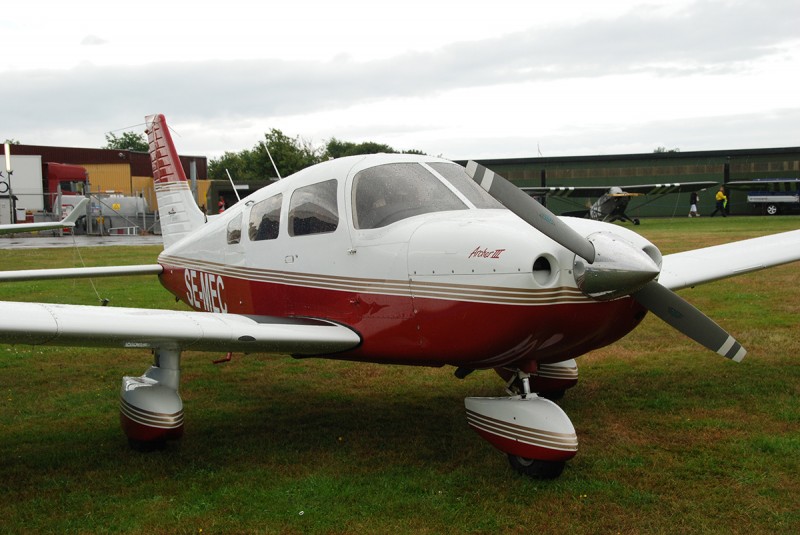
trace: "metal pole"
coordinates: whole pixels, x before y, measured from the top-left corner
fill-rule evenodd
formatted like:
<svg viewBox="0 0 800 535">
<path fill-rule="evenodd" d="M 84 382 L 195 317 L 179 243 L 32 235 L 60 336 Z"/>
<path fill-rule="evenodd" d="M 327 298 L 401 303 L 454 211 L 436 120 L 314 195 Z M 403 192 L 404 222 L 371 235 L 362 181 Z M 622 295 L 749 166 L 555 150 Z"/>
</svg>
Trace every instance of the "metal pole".
<svg viewBox="0 0 800 535">
<path fill-rule="evenodd" d="M 8 184 L 8 191 L 10 211 L 10 222 L 11 224 L 15 223 L 15 207 L 13 199 L 13 193 L 11 183 L 11 179 L 13 172 L 10 159 L 10 143 L 5 143 L 4 147 L 5 151 L 5 160 Z"/>
</svg>

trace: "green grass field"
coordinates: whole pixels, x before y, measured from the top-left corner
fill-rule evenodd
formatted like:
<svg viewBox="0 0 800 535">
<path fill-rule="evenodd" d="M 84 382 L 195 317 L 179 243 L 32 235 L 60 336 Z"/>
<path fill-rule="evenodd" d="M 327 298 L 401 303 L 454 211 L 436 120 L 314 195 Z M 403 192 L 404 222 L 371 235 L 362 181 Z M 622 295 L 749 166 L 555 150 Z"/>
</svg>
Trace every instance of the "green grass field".
<svg viewBox="0 0 800 535">
<path fill-rule="evenodd" d="M 187 418 L 185 438 L 165 450 L 145 454 L 131 451 L 118 425 L 118 392 L 121 375 L 139 375 L 150 365 L 150 353 L 137 351 L 0 346 L 0 524 L 4 533 L 99 532 L 170 533 L 723 533 L 800 533 L 800 293 L 797 263 L 679 292 L 736 336 L 750 352 L 742 364 L 732 363 L 694 344 L 651 316 L 623 341 L 579 358 L 580 383 L 560 402 L 578 430 L 580 451 L 557 481 L 533 481 L 514 474 L 504 457 L 467 427 L 462 398 L 472 395 L 501 395 L 503 385 L 492 371 L 475 373 L 462 381 L 453 377 L 451 368 L 423 369 L 318 360 L 296 360 L 280 355 L 236 355 L 230 363 L 213 365 L 216 354 L 184 353 L 181 391 Z M 0 284 L 0 299 L 95 304 L 99 298 L 110 298 L 110 306 L 181 307 L 154 279 L 137 278 L 64 281 Z M 666 253 L 798 228 L 800 218 L 737 218 L 645 220 L 636 228 Z M 0 269 L 81 266 L 77 251 L 67 249 L 0 252 Z M 158 247 L 97 247 L 79 251 L 86 265 L 155 262 Z"/>
</svg>

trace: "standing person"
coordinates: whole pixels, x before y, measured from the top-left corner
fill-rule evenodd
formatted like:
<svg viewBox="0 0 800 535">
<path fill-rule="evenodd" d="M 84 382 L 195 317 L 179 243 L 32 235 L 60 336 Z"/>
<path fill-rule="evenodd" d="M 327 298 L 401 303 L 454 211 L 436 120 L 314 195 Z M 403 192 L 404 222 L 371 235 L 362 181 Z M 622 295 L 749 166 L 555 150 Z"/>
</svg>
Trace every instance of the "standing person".
<svg viewBox="0 0 800 535">
<path fill-rule="evenodd" d="M 730 215 L 730 212 L 729 199 L 727 195 L 727 190 L 723 189 L 723 192 L 725 195 L 724 207 L 726 215 Z"/>
<path fill-rule="evenodd" d="M 697 209 L 697 205 L 699 201 L 699 196 L 697 192 L 692 192 L 690 196 L 690 211 L 688 217 L 699 217 L 700 215 Z"/>
<path fill-rule="evenodd" d="M 716 194 L 715 198 L 716 202 L 716 207 L 710 216 L 713 217 L 719 211 L 723 217 L 727 216 L 725 209 L 727 202 L 727 198 L 725 194 L 724 187 L 721 186 Z"/>
</svg>

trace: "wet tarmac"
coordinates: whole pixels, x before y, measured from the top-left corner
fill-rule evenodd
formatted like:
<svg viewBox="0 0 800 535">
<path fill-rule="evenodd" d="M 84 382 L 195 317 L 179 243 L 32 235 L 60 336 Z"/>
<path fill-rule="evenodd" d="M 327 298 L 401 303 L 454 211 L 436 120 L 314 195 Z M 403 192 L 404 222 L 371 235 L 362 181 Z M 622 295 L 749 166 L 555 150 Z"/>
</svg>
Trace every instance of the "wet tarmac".
<svg viewBox="0 0 800 535">
<path fill-rule="evenodd" d="M 17 236 L 12 235 L 0 237 L 0 249 L 25 249 L 71 247 L 126 246 L 157 245 L 163 245 L 162 237 L 158 235 L 137 236 L 133 235 L 98 236 L 88 236 L 84 235 L 76 236 L 69 235 L 61 236 L 32 236 L 21 234 Z"/>
</svg>

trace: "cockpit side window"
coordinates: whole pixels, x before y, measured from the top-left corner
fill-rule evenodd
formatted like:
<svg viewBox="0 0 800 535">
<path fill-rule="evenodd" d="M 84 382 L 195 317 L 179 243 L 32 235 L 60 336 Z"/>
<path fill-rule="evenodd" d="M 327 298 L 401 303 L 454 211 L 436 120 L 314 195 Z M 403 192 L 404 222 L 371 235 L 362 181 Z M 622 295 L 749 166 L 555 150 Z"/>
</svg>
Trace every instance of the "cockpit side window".
<svg viewBox="0 0 800 535">
<path fill-rule="evenodd" d="M 427 164 L 444 178 L 473 204 L 477 208 L 488 208 L 495 209 L 504 207 L 501 203 L 492 197 L 468 175 L 465 168 L 455 163 L 441 162 L 434 162 Z"/>
<path fill-rule="evenodd" d="M 372 167 L 355 174 L 352 188 L 354 226 L 359 229 L 369 229 L 380 228 L 410 217 L 431 212 L 454 210 L 462 210 L 468 208 L 451 190 L 425 168 L 417 163 L 395 163 Z"/>
<path fill-rule="evenodd" d="M 279 227 L 282 198 L 282 194 L 277 194 L 253 205 L 250 212 L 248 234 L 251 241 L 271 240 L 277 238 L 279 233 Z"/>
<path fill-rule="evenodd" d="M 290 201 L 288 220 L 289 220 L 289 236 L 298 236 L 332 232 L 336 230 L 339 220 L 337 198 L 337 181 L 334 179 L 299 188 L 293 192 Z"/>
<path fill-rule="evenodd" d="M 233 219 L 228 223 L 227 228 L 227 243 L 231 245 L 240 243 L 241 239 L 242 219 L 242 215 L 240 214 Z"/>
</svg>

